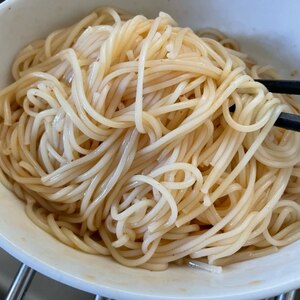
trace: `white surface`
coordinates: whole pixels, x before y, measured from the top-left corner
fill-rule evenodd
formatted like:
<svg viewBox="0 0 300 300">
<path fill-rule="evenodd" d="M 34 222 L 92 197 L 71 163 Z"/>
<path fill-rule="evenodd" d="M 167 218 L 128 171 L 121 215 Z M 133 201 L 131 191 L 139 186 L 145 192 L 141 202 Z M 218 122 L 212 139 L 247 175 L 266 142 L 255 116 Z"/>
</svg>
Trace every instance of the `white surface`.
<svg viewBox="0 0 300 300">
<path fill-rule="evenodd" d="M 40 272 L 59 281 L 93 293 L 119 299 L 258 299 L 277 294 L 300 286 L 300 243 L 298 242 L 273 255 L 228 267 L 222 274 L 212 274 L 190 268 L 172 266 L 169 270 L 157 273 L 139 269 L 126 268 L 105 257 L 99 257 L 81 253 L 58 242 L 38 228 L 28 219 L 24 211 L 23 204 L 4 188 L 0 186 L 0 246 L 14 256 Z M 287 2 L 267 0 L 261 1 L 216 0 L 212 1 L 172 0 L 149 1 L 135 0 L 103 1 L 97 0 L 6 0 L 0 7 L 0 88 L 9 82 L 9 68 L 17 50 L 33 39 L 45 36 L 48 32 L 70 23 L 82 17 L 93 8 L 102 4 L 113 4 L 133 12 L 154 16 L 160 10 L 168 12 L 184 26 L 188 25 L 196 29 L 208 26 L 217 27 L 239 40 L 244 50 L 265 63 L 270 63 L 279 68 L 283 77 L 289 78 L 291 73 L 300 70 L 300 40 L 299 21 L 300 1 L 292 0 Z"/>
</svg>

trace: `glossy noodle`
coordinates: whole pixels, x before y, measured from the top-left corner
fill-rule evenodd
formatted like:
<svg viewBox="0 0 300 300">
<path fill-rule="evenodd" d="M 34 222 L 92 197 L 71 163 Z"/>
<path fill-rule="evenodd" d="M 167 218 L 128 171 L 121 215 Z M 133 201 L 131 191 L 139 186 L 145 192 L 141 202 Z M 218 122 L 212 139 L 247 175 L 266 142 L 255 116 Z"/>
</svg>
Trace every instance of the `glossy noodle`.
<svg viewBox="0 0 300 300">
<path fill-rule="evenodd" d="M 133 17 L 124 12 L 101 7 L 71 27 L 55 31 L 44 40 L 34 41 L 18 53 L 12 68 L 14 83 L 0 91 L 0 152 L 1 182 L 26 202 L 26 212 L 34 223 L 66 245 L 91 254 L 110 255 L 122 265 L 158 270 L 165 270 L 170 262 L 199 264 L 209 269 L 206 264 L 221 266 L 272 253 L 300 238 L 300 168 L 299 161 L 300 137 L 298 133 L 273 127 L 274 123 L 282 111 L 299 113 L 300 106 L 292 97 L 272 94 L 252 78 L 272 78 L 276 76 L 273 68 L 259 66 L 238 48 L 236 43 L 217 31 L 209 29 L 196 34 L 191 29 L 179 27 L 169 15 L 162 13 L 154 20 L 140 15 Z M 234 104 L 235 112 L 231 113 L 228 108 Z"/>
</svg>

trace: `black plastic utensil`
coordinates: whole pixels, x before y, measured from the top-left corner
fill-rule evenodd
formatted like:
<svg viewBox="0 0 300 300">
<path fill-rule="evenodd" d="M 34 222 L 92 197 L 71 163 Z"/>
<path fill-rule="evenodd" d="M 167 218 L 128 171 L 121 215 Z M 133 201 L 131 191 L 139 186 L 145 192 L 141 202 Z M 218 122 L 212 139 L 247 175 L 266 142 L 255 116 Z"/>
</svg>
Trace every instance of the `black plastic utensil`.
<svg viewBox="0 0 300 300">
<path fill-rule="evenodd" d="M 270 92 L 284 94 L 289 94 L 300 95 L 300 81 L 282 80 L 268 80 L 258 79 L 254 81 L 262 83 Z M 289 130 L 300 132 L 300 115 L 282 112 L 279 116 L 274 125 L 274 126 L 282 128 Z M 232 105 L 229 110 L 233 113 L 235 110 L 235 105 Z"/>
<path fill-rule="evenodd" d="M 300 95 L 300 81 L 286 80 L 271 80 L 257 79 L 254 81 L 262 83 L 269 91 L 274 93 L 289 94 Z"/>
</svg>

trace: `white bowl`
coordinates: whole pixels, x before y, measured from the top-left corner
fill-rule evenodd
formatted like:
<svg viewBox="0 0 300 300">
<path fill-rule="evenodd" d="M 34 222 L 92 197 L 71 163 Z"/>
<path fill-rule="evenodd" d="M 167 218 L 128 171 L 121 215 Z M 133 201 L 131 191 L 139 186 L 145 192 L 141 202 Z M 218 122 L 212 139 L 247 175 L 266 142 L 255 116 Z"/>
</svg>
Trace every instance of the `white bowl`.
<svg viewBox="0 0 300 300">
<path fill-rule="evenodd" d="M 166 272 L 150 272 L 145 270 L 126 268 L 106 257 L 88 255 L 67 247 L 34 225 L 26 216 L 23 203 L 0 185 L 0 247 L 31 267 L 52 278 L 83 290 L 109 297 L 120 299 L 253 299 L 268 297 L 292 289 L 300 287 L 300 243 L 297 242 L 272 255 L 227 267 L 222 274 L 213 274 L 186 267 L 171 266 Z M 151 17 L 156 15 L 160 10 L 168 12 L 183 26 L 189 26 L 196 29 L 209 26 L 218 28 L 240 41 L 243 49 L 261 62 L 276 66 L 284 78 L 298 78 L 297 70 L 300 70 L 300 31 L 298 30 L 300 5 L 299 0 L 291 0 L 284 3 L 280 0 L 231 1 L 219 0 L 210 1 L 188 0 L 162 0 L 158 1 L 140 0 L 119 0 L 114 1 L 86 0 L 6 0 L 0 7 L 0 89 L 11 81 L 10 66 L 17 51 L 29 41 L 43 37 L 49 32 L 80 19 L 95 7 L 105 4 L 122 7 L 133 13 L 141 13 Z"/>
</svg>

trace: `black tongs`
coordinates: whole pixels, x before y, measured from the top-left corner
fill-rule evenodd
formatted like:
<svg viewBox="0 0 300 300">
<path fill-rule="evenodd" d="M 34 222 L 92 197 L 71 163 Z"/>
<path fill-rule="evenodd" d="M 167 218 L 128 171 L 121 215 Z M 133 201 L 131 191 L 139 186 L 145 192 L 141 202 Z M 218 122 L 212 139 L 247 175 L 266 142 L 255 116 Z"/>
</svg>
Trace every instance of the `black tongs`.
<svg viewBox="0 0 300 300">
<path fill-rule="evenodd" d="M 274 93 L 287 94 L 300 95 L 300 81 L 286 80 L 268 80 L 258 79 L 254 80 L 263 84 L 270 92 Z M 294 131 L 300 132 L 300 115 L 282 112 L 279 116 L 274 125 L 278 127 Z M 235 107 L 234 105 L 230 107 L 230 111 L 234 113 Z"/>
</svg>

